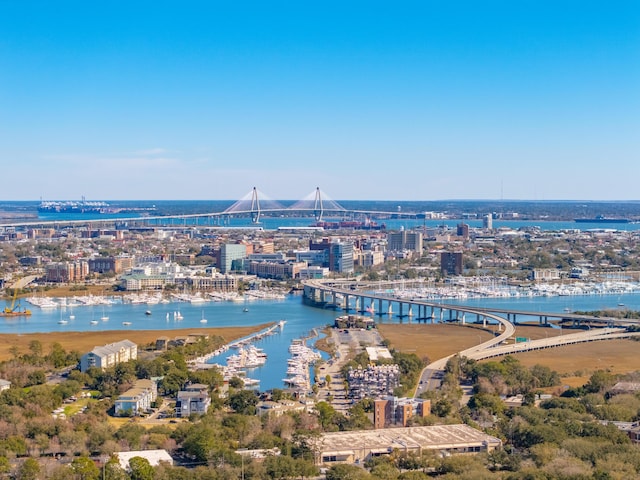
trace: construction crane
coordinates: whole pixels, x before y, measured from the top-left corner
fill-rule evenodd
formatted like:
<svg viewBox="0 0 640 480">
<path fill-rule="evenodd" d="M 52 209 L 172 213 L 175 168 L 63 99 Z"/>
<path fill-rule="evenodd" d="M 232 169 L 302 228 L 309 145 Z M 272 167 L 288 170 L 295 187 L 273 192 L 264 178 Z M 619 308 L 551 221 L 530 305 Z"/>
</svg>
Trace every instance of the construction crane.
<svg viewBox="0 0 640 480">
<path fill-rule="evenodd" d="M 28 309 L 20 309 L 20 302 L 17 298 L 18 289 L 14 288 L 12 301 L 10 306 L 5 306 L 4 310 L 0 313 L 0 317 L 23 316 L 30 316 L 32 312 Z"/>
</svg>

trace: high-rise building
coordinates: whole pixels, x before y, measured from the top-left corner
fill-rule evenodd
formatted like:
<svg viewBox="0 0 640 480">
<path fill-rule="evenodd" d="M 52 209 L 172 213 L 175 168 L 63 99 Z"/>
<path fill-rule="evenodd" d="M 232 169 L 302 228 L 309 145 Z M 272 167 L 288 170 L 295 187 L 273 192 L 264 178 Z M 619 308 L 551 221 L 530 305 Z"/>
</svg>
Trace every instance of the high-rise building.
<svg viewBox="0 0 640 480">
<path fill-rule="evenodd" d="M 402 251 L 406 250 L 416 252 L 421 255 L 423 251 L 423 237 L 422 232 L 415 232 L 403 230 L 399 232 L 389 233 L 387 237 L 387 243 L 388 241 L 387 249 L 391 251 Z"/>
<path fill-rule="evenodd" d="M 462 237 L 466 239 L 469 237 L 469 225 L 464 223 L 461 223 L 457 225 L 457 236 Z"/>
<path fill-rule="evenodd" d="M 220 250 L 220 261 L 219 268 L 221 273 L 227 273 L 233 270 L 233 262 L 237 260 L 243 260 L 247 255 L 247 250 L 245 244 L 222 244 Z"/>
<path fill-rule="evenodd" d="M 352 243 L 341 242 L 326 238 L 320 243 L 315 243 L 311 241 L 309 245 L 311 251 L 324 251 L 328 253 L 323 259 L 327 262 L 320 266 L 328 267 L 330 271 L 345 273 L 350 273 L 354 271 L 354 248 Z"/>
<path fill-rule="evenodd" d="M 488 230 L 492 230 L 493 228 L 492 221 L 493 217 L 491 213 L 489 213 L 483 217 L 483 229 Z"/>
<path fill-rule="evenodd" d="M 463 268 L 462 252 L 441 252 L 441 273 L 444 275 L 461 275 Z"/>
</svg>

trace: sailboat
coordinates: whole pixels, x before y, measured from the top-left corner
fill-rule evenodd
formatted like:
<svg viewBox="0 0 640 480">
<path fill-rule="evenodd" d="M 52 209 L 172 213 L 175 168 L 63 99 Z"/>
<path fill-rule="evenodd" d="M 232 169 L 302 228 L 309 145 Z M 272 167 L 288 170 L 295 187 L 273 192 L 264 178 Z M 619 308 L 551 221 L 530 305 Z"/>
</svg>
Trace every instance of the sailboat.
<svg viewBox="0 0 640 480">
<path fill-rule="evenodd" d="M 62 318 L 62 310 L 60 313 L 60 321 L 59 319 L 58 324 L 67 324 L 68 322 L 68 321 Z"/>
<path fill-rule="evenodd" d="M 101 318 L 99 319 L 102 321 L 108 321 L 109 319 L 109 317 L 105 315 L 104 305 L 103 307 L 103 314 Z"/>
<path fill-rule="evenodd" d="M 202 311 L 202 319 L 201 317 L 200 323 L 207 323 L 207 319 L 204 318 L 204 311 Z"/>
</svg>

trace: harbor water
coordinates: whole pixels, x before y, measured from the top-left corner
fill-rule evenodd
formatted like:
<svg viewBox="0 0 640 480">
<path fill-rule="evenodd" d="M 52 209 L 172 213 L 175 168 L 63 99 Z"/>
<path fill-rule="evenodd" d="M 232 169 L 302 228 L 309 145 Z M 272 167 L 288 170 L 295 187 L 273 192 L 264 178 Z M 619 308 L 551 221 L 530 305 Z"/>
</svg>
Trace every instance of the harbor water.
<svg viewBox="0 0 640 480">
<path fill-rule="evenodd" d="M 160 303 L 155 305 L 118 303 L 106 305 L 63 307 L 43 309 L 31 307 L 33 314 L 29 317 L 4 318 L 0 320 L 0 333 L 22 334 L 39 332 L 46 336 L 46 332 L 123 330 L 123 340 L 127 329 L 146 330 L 166 330 L 165 335 L 171 338 L 171 330 L 189 328 L 198 331 L 211 327 L 258 325 L 283 320 L 287 321 L 282 331 L 259 340 L 255 345 L 264 350 L 268 357 L 264 366 L 248 371 L 247 376 L 259 380 L 261 390 L 284 387 L 282 379 L 286 377 L 287 361 L 290 355 L 288 350 L 292 340 L 306 336 L 315 328 L 321 329 L 343 312 L 328 309 L 324 310 L 304 305 L 300 296 L 290 295 L 283 300 L 255 300 L 244 304 L 240 302 L 210 302 L 195 304 L 184 302 Z M 640 294 L 634 293 L 620 294 L 490 298 L 443 299 L 443 302 L 478 307 L 511 308 L 522 310 L 552 312 L 604 310 L 609 309 L 623 309 L 640 310 Z M 386 323 L 407 323 L 412 320 L 406 317 L 401 320 L 395 316 L 376 316 L 376 321 Z M 218 358 L 211 358 L 211 362 L 224 364 L 226 356 L 235 352 L 230 350 Z M 174 320 L 174 312 L 180 312 L 183 320 Z M 62 318 L 67 323 L 59 323 Z M 108 320 L 100 319 L 108 316 Z"/>
</svg>

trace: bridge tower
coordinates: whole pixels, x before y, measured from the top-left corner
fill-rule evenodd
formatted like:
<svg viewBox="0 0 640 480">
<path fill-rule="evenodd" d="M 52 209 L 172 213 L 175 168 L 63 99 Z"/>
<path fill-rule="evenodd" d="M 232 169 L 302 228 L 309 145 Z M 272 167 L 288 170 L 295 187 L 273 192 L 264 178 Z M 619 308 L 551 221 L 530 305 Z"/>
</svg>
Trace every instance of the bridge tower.
<svg viewBox="0 0 640 480">
<path fill-rule="evenodd" d="M 323 212 L 323 208 L 321 192 L 319 187 L 317 187 L 316 190 L 315 194 L 314 207 L 314 213 L 316 221 L 319 222 L 322 220 Z"/>
<path fill-rule="evenodd" d="M 260 215 L 261 214 L 258 193 L 256 187 L 253 187 L 251 205 L 251 217 L 252 223 L 259 223 Z"/>
</svg>

